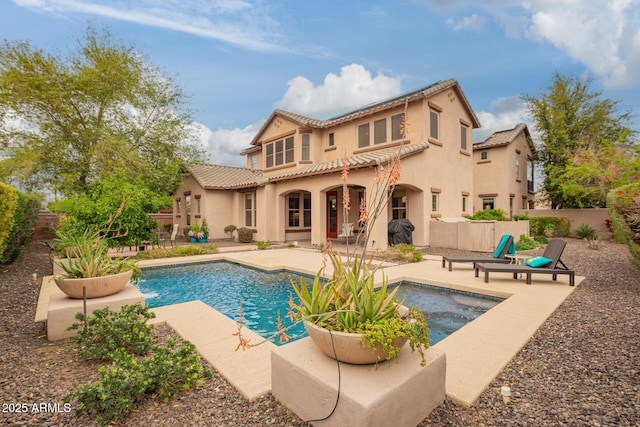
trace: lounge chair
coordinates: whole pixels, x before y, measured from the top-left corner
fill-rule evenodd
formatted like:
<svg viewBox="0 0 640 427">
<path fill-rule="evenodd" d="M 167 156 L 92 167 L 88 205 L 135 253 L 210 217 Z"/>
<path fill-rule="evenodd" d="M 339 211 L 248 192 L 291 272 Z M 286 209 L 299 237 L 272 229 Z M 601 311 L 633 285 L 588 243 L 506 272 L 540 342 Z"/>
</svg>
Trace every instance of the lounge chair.
<svg viewBox="0 0 640 427">
<path fill-rule="evenodd" d="M 484 263 L 475 263 L 475 276 L 479 277 L 479 271 L 484 271 L 484 282 L 489 283 L 489 272 L 505 272 L 512 273 L 515 280 L 519 274 L 526 274 L 526 284 L 531 284 L 533 274 L 551 274 L 554 281 L 557 280 L 557 275 L 569 275 L 570 286 L 575 286 L 575 271 L 568 269 L 566 265 L 560 259 L 566 245 L 566 241 L 555 238 L 550 240 L 542 256 L 551 261 L 539 267 L 535 267 L 527 265 Z"/>
<path fill-rule="evenodd" d="M 452 272 L 452 263 L 474 263 L 474 265 L 477 263 L 508 263 L 512 261 L 506 258 L 506 254 L 515 254 L 515 245 L 513 236 L 510 234 L 504 234 L 501 239 L 492 257 L 484 256 L 443 256 L 442 261 L 442 268 L 445 268 L 446 261 L 448 264 L 448 270 Z"/>
</svg>

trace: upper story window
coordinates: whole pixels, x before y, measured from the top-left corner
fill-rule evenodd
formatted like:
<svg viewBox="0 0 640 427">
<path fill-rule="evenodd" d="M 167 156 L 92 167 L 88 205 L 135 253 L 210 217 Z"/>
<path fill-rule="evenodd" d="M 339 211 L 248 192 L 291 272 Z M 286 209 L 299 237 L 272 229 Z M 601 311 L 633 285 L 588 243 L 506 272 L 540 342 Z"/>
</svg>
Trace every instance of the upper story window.
<svg viewBox="0 0 640 427">
<path fill-rule="evenodd" d="M 308 133 L 303 133 L 302 135 L 301 133 L 302 140 L 301 155 L 301 159 L 302 161 L 306 161 L 310 160 L 310 134 Z"/>
<path fill-rule="evenodd" d="M 468 149 L 467 146 L 467 139 L 469 127 L 463 124 L 461 124 L 460 128 L 461 134 L 460 132 L 461 140 L 461 149 L 466 151 Z"/>
<path fill-rule="evenodd" d="M 364 123 L 366 124 L 359 125 L 358 128 L 358 147 L 366 147 L 370 145 L 370 127 L 369 123 Z"/>
<path fill-rule="evenodd" d="M 387 122 L 386 118 L 385 118 L 374 121 L 374 144 L 379 144 L 387 142 Z"/>
<path fill-rule="evenodd" d="M 436 140 L 439 140 L 439 112 L 431 107 L 430 112 L 430 137 Z"/>
<path fill-rule="evenodd" d="M 515 156 L 515 175 L 516 179 L 520 179 L 520 152 L 516 151 Z"/>
<path fill-rule="evenodd" d="M 402 139 L 403 135 L 402 124 L 404 120 L 404 113 L 399 114 L 391 116 L 391 140 L 394 141 Z"/>
<path fill-rule="evenodd" d="M 251 157 L 251 168 L 255 170 L 259 169 L 258 168 L 258 155 L 254 155 L 252 156 Z"/>
<path fill-rule="evenodd" d="M 481 151 L 481 160 L 487 160 L 488 158 L 488 151 L 484 150 L 486 151 Z"/>
<path fill-rule="evenodd" d="M 266 164 L 266 168 L 277 166 L 294 162 L 294 137 L 290 136 L 285 139 L 278 140 L 270 143 L 265 144 L 266 148 L 266 154 L 265 158 Z"/>
<path fill-rule="evenodd" d="M 335 143 L 335 137 L 333 132 L 331 132 L 330 134 L 329 132 L 329 136 L 328 145 L 329 147 L 333 147 Z"/>
</svg>

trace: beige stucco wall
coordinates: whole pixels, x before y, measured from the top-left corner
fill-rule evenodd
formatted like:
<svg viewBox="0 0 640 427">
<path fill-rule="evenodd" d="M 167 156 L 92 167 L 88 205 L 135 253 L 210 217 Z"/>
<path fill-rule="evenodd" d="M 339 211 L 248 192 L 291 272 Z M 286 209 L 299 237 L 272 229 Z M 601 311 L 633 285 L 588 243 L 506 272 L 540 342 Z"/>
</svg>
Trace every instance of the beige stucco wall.
<svg viewBox="0 0 640 427">
<path fill-rule="evenodd" d="M 524 133 L 520 133 L 511 144 L 489 148 L 485 150 L 476 150 L 473 154 L 473 169 L 474 191 L 473 205 L 475 211 L 483 209 L 482 202 L 483 196 L 490 196 L 494 198 L 496 209 L 502 209 L 508 216 L 525 213 L 528 206 L 528 201 L 533 200 L 534 195 L 529 193 L 527 188 L 528 174 L 528 164 L 533 156 Z M 520 151 L 519 166 L 519 175 L 516 176 L 515 160 L 517 151 Z M 481 160 L 481 151 L 487 151 L 489 159 Z M 513 210 L 510 205 L 510 197 L 513 197 Z"/>
</svg>

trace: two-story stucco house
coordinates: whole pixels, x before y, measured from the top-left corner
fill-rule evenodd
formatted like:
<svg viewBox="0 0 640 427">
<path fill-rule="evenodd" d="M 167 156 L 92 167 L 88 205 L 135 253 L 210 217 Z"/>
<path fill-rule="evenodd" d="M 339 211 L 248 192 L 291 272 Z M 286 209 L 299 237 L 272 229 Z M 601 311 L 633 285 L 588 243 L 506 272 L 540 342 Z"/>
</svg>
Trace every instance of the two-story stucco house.
<svg viewBox="0 0 640 427">
<path fill-rule="evenodd" d="M 473 214 L 474 168 L 472 130 L 481 126 L 457 81 L 450 79 L 326 120 L 319 120 L 276 109 L 241 155 L 246 156 L 246 168 L 211 165 L 188 165 L 189 174 L 175 194 L 174 219 L 183 228 L 203 218 L 208 220 L 211 238 L 227 238 L 223 230 L 226 225 L 246 226 L 255 229 L 254 240 L 289 241 L 306 239 L 317 245 L 338 237 L 344 222 L 357 225 L 359 204 L 362 197 L 368 199 L 373 188 L 375 167 L 385 162 L 399 149 L 401 158 L 401 173 L 387 209 L 378 220 L 370 238 L 372 246 L 384 249 L 387 245 L 388 221 L 407 217 L 415 227 L 413 245 L 429 245 L 429 221 L 442 217 L 459 217 Z M 352 207 L 345 219 L 342 207 L 343 191 L 341 176 L 343 158 L 348 161 L 350 171 L 347 183 Z M 401 128 L 406 102 L 410 134 L 403 140 Z"/>
<path fill-rule="evenodd" d="M 512 129 L 496 132 L 484 141 L 473 145 L 474 195 L 474 210 L 491 209 L 500 209 L 507 213 L 508 217 L 512 218 L 514 214 L 521 214 L 534 207 L 534 168 L 533 164 L 535 149 L 530 133 L 526 124 L 520 123 Z"/>
</svg>

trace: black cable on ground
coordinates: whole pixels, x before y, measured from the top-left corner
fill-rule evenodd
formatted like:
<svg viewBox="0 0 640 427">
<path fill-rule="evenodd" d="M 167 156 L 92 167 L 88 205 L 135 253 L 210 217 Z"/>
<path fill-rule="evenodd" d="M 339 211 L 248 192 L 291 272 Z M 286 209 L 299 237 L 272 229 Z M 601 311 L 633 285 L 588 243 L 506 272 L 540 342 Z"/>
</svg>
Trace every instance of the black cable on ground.
<svg viewBox="0 0 640 427">
<path fill-rule="evenodd" d="M 331 417 L 337 408 L 340 397 L 341 378 L 340 363 L 337 357 L 334 341 L 331 331 L 332 330 L 328 330 L 329 334 L 331 338 L 332 348 L 335 361 L 336 359 L 338 374 L 338 383 L 337 396 L 335 404 L 331 412 L 326 416 L 319 419 L 307 420 L 303 422 L 311 423 L 316 422 L 323 421 Z"/>
</svg>

